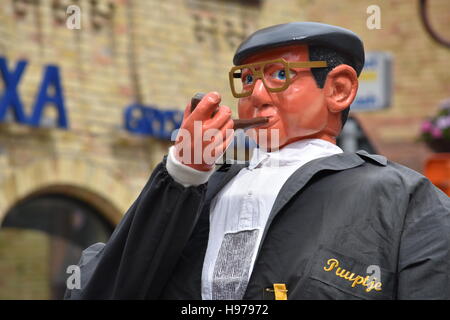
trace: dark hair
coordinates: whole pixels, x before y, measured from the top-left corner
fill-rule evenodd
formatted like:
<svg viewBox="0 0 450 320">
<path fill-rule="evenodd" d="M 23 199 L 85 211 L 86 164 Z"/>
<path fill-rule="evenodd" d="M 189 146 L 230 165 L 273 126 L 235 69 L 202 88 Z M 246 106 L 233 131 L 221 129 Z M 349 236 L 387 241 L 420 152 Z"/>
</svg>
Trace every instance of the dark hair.
<svg viewBox="0 0 450 320">
<path fill-rule="evenodd" d="M 351 59 L 345 54 L 336 51 L 330 48 L 325 47 L 321 46 L 309 46 L 309 60 L 313 61 L 318 60 L 322 60 L 327 61 L 328 65 L 326 68 L 311 68 L 312 73 L 315 79 L 316 83 L 319 88 L 323 88 L 327 77 L 328 73 L 332 70 L 337 66 L 342 64 L 346 64 L 352 67 L 356 70 Z M 341 117 L 342 127 L 343 127 L 348 117 L 348 114 L 350 110 L 350 106 L 341 112 Z"/>
</svg>

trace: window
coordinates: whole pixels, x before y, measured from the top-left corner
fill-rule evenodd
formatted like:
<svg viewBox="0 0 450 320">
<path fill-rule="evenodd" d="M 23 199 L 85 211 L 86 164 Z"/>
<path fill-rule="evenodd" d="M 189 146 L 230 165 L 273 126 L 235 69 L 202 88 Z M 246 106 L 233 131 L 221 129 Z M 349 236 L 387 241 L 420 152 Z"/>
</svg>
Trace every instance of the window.
<svg viewBox="0 0 450 320">
<path fill-rule="evenodd" d="M 112 225 L 104 219 L 98 211 L 86 203 L 70 197 L 58 194 L 47 194 L 26 199 L 15 206 L 7 213 L 0 229 L 0 299 L 62 299 L 66 288 L 66 279 L 70 276 L 66 272 L 68 266 L 78 263 L 82 250 L 94 243 L 107 241 L 113 229 Z"/>
</svg>

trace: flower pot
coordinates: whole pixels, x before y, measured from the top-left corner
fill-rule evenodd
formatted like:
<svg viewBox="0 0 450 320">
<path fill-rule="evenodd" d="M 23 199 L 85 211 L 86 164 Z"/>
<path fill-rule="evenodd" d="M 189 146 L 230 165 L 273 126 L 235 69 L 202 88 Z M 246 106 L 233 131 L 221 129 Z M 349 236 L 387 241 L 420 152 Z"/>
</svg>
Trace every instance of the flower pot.
<svg viewBox="0 0 450 320">
<path fill-rule="evenodd" d="M 439 153 L 446 152 L 450 152 L 450 140 L 446 139 L 434 139 L 436 140 L 431 140 L 426 142 L 429 147 L 435 152 Z"/>
</svg>

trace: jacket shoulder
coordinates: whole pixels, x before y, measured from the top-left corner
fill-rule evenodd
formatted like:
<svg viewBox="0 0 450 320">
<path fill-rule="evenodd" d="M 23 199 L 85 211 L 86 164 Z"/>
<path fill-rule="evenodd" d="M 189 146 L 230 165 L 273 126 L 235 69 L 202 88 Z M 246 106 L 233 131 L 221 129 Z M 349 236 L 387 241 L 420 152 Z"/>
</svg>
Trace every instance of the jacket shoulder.
<svg viewBox="0 0 450 320">
<path fill-rule="evenodd" d="M 372 186 L 376 185 L 380 188 L 401 194 L 409 196 L 416 199 L 422 197 L 437 199 L 447 207 L 449 206 L 450 198 L 446 195 L 438 188 L 426 177 L 422 174 L 408 167 L 390 160 L 383 156 L 374 154 L 370 154 L 365 151 L 358 151 L 357 154 L 365 160 L 364 166 L 365 168 L 363 175 L 366 180 L 367 185 Z"/>
</svg>

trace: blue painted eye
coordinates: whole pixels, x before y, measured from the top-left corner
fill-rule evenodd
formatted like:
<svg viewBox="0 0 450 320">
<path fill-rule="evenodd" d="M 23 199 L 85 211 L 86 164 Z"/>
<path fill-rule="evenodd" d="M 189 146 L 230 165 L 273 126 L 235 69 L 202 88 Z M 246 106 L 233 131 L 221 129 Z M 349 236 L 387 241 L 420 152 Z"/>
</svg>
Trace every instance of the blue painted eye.
<svg viewBox="0 0 450 320">
<path fill-rule="evenodd" d="M 285 81 L 287 80 L 286 76 L 286 72 L 285 69 L 281 69 L 276 71 L 271 74 L 271 77 L 278 80 Z M 291 70 L 289 70 L 289 74 L 290 78 L 294 77 L 296 74 L 296 72 Z"/>
<path fill-rule="evenodd" d="M 277 79 L 280 80 L 286 80 L 286 74 L 284 69 L 280 69 L 282 70 L 278 70 L 273 73 L 272 72 L 272 77 Z"/>
<path fill-rule="evenodd" d="M 243 80 L 243 84 L 245 85 L 252 84 L 253 82 L 253 76 L 250 74 L 248 74 L 244 76 Z"/>
</svg>

